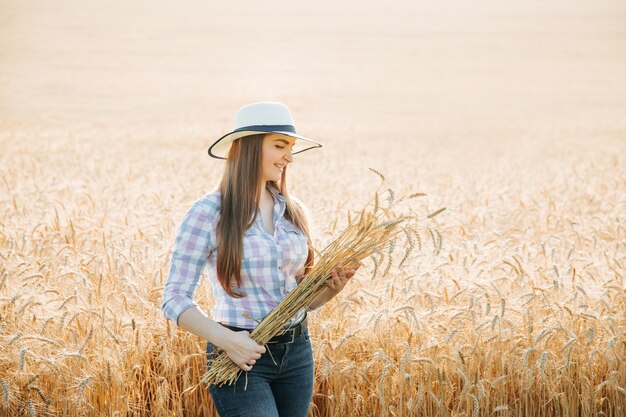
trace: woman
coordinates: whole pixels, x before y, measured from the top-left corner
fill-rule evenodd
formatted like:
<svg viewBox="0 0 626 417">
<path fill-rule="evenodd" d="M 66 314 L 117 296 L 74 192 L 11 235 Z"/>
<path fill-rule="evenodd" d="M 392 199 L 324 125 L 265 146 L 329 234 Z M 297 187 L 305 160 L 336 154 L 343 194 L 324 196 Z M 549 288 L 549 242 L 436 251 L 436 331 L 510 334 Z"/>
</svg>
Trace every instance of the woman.
<svg viewBox="0 0 626 417">
<path fill-rule="evenodd" d="M 208 152 L 213 157 L 227 160 L 220 186 L 194 202 L 178 228 L 169 274 L 164 287 L 162 309 L 166 317 L 184 329 L 207 340 L 207 360 L 219 346 L 244 372 L 233 386 L 210 386 L 209 390 L 220 416 L 306 416 L 312 398 L 313 382 L 313 359 L 305 312 L 318 308 L 337 294 L 357 271 L 337 265 L 326 288 L 307 308 L 300 311 L 287 323 L 285 333 L 274 337 L 265 346 L 257 344 L 249 335 L 259 321 L 278 305 L 312 266 L 313 258 L 308 223 L 302 203 L 288 195 L 286 179 L 287 165 L 293 162 L 293 155 L 322 145 L 296 134 L 291 112 L 284 104 L 273 102 L 261 102 L 242 107 L 235 115 L 235 129 L 213 143 Z M 215 305 L 212 319 L 203 313 L 194 301 L 193 296 L 201 271 L 206 266 L 215 299 Z"/>
</svg>

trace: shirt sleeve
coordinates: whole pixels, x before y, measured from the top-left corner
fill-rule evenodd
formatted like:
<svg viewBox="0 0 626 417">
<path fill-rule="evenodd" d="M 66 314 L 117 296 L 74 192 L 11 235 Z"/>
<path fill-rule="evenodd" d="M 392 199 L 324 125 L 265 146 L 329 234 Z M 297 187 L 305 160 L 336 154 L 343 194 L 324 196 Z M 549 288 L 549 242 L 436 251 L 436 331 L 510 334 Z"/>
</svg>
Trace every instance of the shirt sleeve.
<svg viewBox="0 0 626 417">
<path fill-rule="evenodd" d="M 181 314 L 188 309 L 197 305 L 193 299 L 193 295 L 198 283 L 202 270 L 206 263 L 213 231 L 212 225 L 215 215 L 203 200 L 197 200 L 186 213 L 177 231 L 174 248 L 171 258 L 170 270 L 163 289 L 163 300 L 161 308 L 166 318 L 173 321 L 178 325 L 178 320 Z"/>
</svg>

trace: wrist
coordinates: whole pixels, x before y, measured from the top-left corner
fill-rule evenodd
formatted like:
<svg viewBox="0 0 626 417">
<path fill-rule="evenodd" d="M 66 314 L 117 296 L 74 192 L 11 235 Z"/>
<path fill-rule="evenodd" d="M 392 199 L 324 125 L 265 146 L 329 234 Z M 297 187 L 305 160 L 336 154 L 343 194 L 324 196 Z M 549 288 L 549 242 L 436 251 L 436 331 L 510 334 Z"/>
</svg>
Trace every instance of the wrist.
<svg viewBox="0 0 626 417">
<path fill-rule="evenodd" d="M 341 291 L 328 287 L 326 287 L 323 292 L 327 301 L 328 301 L 338 294 Z"/>
<path fill-rule="evenodd" d="M 219 324 L 217 328 L 216 328 L 212 337 L 209 341 L 223 350 L 229 350 L 231 338 L 234 333 L 233 331 Z"/>
<path fill-rule="evenodd" d="M 311 308 L 318 308 L 320 307 L 331 299 L 336 295 L 336 292 L 332 289 L 328 287 L 325 287 L 318 295 L 310 305 Z"/>
</svg>

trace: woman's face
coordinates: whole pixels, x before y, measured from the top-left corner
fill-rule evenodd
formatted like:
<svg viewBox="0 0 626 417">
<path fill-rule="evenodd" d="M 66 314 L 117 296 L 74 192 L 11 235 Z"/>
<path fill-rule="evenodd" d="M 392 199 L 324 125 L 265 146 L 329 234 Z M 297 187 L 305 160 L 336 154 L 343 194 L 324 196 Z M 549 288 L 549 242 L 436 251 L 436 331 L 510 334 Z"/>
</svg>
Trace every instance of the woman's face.
<svg viewBox="0 0 626 417">
<path fill-rule="evenodd" d="M 262 176 L 264 181 L 272 181 L 279 182 L 284 168 L 287 164 L 293 162 L 292 153 L 292 149 L 296 139 L 288 136 L 275 133 L 265 134 L 262 145 Z"/>
</svg>

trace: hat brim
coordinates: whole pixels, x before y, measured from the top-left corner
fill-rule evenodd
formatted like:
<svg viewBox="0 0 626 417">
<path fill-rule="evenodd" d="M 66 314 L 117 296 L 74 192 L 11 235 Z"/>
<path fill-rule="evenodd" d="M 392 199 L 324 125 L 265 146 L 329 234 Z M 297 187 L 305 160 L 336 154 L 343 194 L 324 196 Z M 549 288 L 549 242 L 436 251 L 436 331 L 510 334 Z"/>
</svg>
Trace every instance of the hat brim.
<svg viewBox="0 0 626 417">
<path fill-rule="evenodd" d="M 231 145 L 234 140 L 247 136 L 258 134 L 276 133 L 292 137 L 296 139 L 292 150 L 292 154 L 297 154 L 310 149 L 322 147 L 320 143 L 300 135 L 291 132 L 283 131 L 271 131 L 243 130 L 231 132 L 223 136 L 213 143 L 208 149 L 208 153 L 211 157 L 219 159 L 226 159 Z"/>
</svg>

